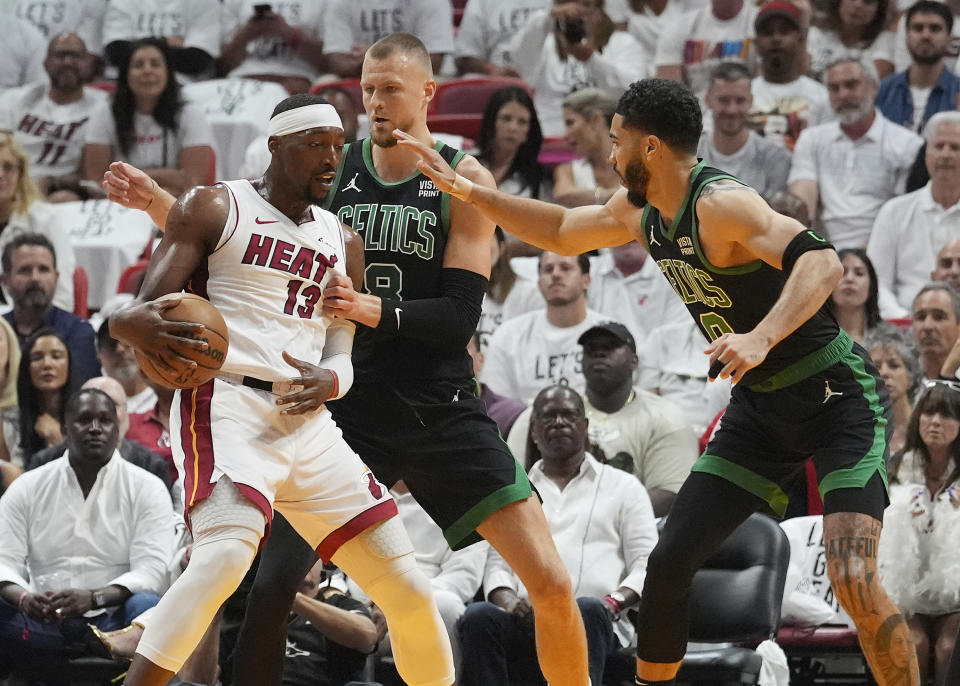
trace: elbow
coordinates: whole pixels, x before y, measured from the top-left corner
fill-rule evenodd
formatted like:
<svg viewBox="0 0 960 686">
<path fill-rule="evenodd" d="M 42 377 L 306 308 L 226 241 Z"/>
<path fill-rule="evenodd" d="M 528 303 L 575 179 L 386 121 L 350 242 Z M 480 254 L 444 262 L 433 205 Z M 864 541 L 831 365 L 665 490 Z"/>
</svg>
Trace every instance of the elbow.
<svg viewBox="0 0 960 686">
<path fill-rule="evenodd" d="M 826 282 L 831 292 L 839 283 L 843 277 L 844 269 L 842 264 L 836 252 L 832 250 L 824 250 L 819 252 L 825 253 L 825 260 L 827 263 L 824 272 Z"/>
</svg>

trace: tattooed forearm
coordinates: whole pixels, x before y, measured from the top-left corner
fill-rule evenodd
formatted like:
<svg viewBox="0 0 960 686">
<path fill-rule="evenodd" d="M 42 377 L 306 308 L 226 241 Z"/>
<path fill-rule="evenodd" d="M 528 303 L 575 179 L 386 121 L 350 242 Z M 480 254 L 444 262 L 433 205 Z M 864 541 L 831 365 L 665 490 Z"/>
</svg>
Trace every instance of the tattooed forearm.
<svg viewBox="0 0 960 686">
<path fill-rule="evenodd" d="M 876 558 L 878 541 L 876 537 L 872 536 L 863 536 L 859 537 L 837 537 L 826 542 L 826 551 L 828 559 L 838 559 L 846 557 L 872 558 Z"/>
</svg>

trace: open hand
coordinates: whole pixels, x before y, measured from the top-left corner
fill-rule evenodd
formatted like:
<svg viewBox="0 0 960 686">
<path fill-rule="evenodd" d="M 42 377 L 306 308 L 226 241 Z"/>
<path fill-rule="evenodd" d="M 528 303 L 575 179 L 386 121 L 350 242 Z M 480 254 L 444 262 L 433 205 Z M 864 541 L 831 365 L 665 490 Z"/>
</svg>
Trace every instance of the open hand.
<svg viewBox="0 0 960 686">
<path fill-rule="evenodd" d="M 746 372 L 762 363 L 769 351 L 770 346 L 767 340 L 751 332 L 744 334 L 727 333 L 714 340 L 704 352 L 710 356 L 709 361 L 712 369 L 718 361 L 722 366 L 718 374 L 719 378 L 731 378 L 734 383 L 738 382 Z"/>
<path fill-rule="evenodd" d="M 436 150 L 409 134 L 398 129 L 394 129 L 393 135 L 398 141 L 398 145 L 416 152 L 422 157 L 417 163 L 418 169 L 432 180 L 438 189 L 443 192 L 449 193 L 454 185 L 457 174 Z"/>
<path fill-rule="evenodd" d="M 276 400 L 276 404 L 282 407 L 281 414 L 290 415 L 306 414 L 317 411 L 333 394 L 336 386 L 335 378 L 330 371 L 294 357 L 287 352 L 282 351 L 283 359 L 300 373 L 299 377 L 290 378 L 289 382 L 292 392 L 281 396 Z"/>
</svg>

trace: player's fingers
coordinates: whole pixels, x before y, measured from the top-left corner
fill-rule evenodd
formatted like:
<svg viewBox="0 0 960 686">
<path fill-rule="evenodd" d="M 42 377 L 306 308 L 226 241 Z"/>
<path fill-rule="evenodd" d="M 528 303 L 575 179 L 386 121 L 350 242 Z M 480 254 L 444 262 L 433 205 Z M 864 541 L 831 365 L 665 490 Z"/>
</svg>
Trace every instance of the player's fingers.
<svg viewBox="0 0 960 686">
<path fill-rule="evenodd" d="M 177 353 L 174 349 L 170 348 L 166 354 L 161 354 L 150 358 L 156 366 L 177 374 L 185 367 L 189 367 L 190 369 L 194 369 L 198 366 L 196 362 Z"/>
<path fill-rule="evenodd" d="M 284 350 L 282 354 L 283 359 L 290 365 L 302 372 L 310 371 L 311 365 L 307 362 L 294 357 Z M 291 383 L 298 383 L 302 384 L 302 380 L 290 379 Z"/>
</svg>

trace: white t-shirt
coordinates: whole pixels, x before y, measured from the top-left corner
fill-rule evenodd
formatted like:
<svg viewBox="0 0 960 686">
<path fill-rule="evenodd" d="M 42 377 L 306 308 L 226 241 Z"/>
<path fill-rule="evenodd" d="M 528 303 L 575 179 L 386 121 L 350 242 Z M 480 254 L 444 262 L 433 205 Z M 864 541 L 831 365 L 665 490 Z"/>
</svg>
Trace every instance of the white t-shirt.
<svg viewBox="0 0 960 686">
<path fill-rule="evenodd" d="M 107 102 L 107 94 L 99 89 L 84 88 L 82 98 L 74 103 L 59 105 L 49 98 L 49 83 L 45 80 L 7 92 L 0 102 L 0 130 L 13 132 L 16 140 L 24 149 L 29 160 L 30 173 L 32 177 L 61 176 L 78 172 L 85 142 L 85 130 L 92 114 L 101 104 Z"/>
<path fill-rule="evenodd" d="M 637 41 L 625 31 L 614 31 L 602 52 L 595 51 L 587 61 L 581 61 L 571 56 L 560 60 L 554 34 L 554 19 L 545 11 L 532 14 L 524 29 L 514 36 L 509 49 L 516 67 L 521 76 L 535 91 L 534 101 L 544 137 L 558 137 L 563 135 L 562 101 L 571 92 L 591 87 L 602 88 L 611 98 L 618 99 L 629 84 L 652 73 L 651 65 L 644 62 L 643 50 Z"/>
<path fill-rule="evenodd" d="M 701 137 L 698 153 L 709 165 L 714 166 L 735 176 L 759 192 L 763 197 L 768 198 L 777 192 L 786 188 L 791 165 L 791 154 L 785 147 L 750 130 L 747 142 L 737 151 L 731 155 L 725 155 L 715 149 L 712 134 L 706 134 Z"/>
<path fill-rule="evenodd" d="M 523 26 L 532 12 L 553 6 L 551 0 L 468 0 L 455 40 L 455 57 L 472 57 L 500 65 L 512 65 L 509 47 L 511 39 Z"/>
<path fill-rule="evenodd" d="M 247 43 L 245 59 L 229 73 L 230 78 L 264 74 L 289 77 L 301 77 L 312 81 L 318 75 L 315 67 L 298 56 L 291 45 L 277 36 L 265 36 Z M 327 0 L 298 0 L 273 4 L 273 11 L 282 16 L 289 25 L 302 31 L 314 40 L 322 40 L 325 11 L 327 7 Z M 222 8 L 224 43 L 228 43 L 254 14 L 253 6 L 260 4 L 257 0 L 225 0 Z"/>
<path fill-rule="evenodd" d="M 0 34 L 3 38 L 0 42 L 0 97 L 9 89 L 45 79 L 43 64 L 47 49 L 47 42 L 39 31 L 30 23 L 8 14 L 1 14 L 0 19 Z"/>
<path fill-rule="evenodd" d="M 819 224 L 837 249 L 866 246 L 877 214 L 884 203 L 904 191 L 907 176 L 923 141 L 918 135 L 888 120 L 877 110 L 871 128 L 859 139 L 853 142 L 841 129 L 836 121 L 809 128 L 801 133 L 794 151 L 789 183 L 803 179 L 817 181 L 819 196 Z"/>
<path fill-rule="evenodd" d="M 814 126 L 833 119 L 833 115 L 826 87 L 804 75 L 789 83 L 777 84 L 765 80 L 761 75 L 752 80 L 751 85 L 753 104 L 748 120 L 750 127 L 761 133 L 768 140 L 792 150 L 801 130 L 809 126 Z"/>
<path fill-rule="evenodd" d="M 913 112 L 910 121 L 904 123 L 906 127 L 919 133 L 922 131 L 922 124 L 924 120 L 925 111 L 929 97 L 932 91 L 932 87 L 922 88 L 913 86 L 909 86 L 913 105 Z"/>
<path fill-rule="evenodd" d="M 391 33 L 405 32 L 417 35 L 430 53 L 452 53 L 454 46 L 454 39 L 452 6 L 448 0 L 329 0 L 323 36 L 324 51 L 328 53 L 350 53 L 353 46 L 359 44 L 368 46 Z"/>
<path fill-rule="evenodd" d="M 503 303 L 498 303 L 486 295 L 483 300 L 481 315 L 477 328 L 479 334 L 480 346 L 481 351 L 485 353 L 491 338 L 502 323 L 526 313 L 541 309 L 545 306 L 544 298 L 539 289 L 537 283 L 526 278 L 518 276 L 515 281 L 513 286 Z"/>
<path fill-rule="evenodd" d="M 166 167 L 177 167 L 182 149 L 197 146 L 215 146 L 211 128 L 201 108 L 194 103 L 185 103 L 178 118 L 179 126 L 175 133 L 163 129 L 151 115 L 136 112 L 134 116 L 134 129 L 136 133 L 133 145 L 127 154 L 121 153 L 116 133 L 116 125 L 108 103 L 102 103 L 94 113 L 87 129 L 86 143 L 111 145 L 115 156 L 122 156 L 127 162 L 143 169 Z"/>
<path fill-rule="evenodd" d="M 752 69 L 753 56 L 751 48 L 754 36 L 754 22 L 757 11 L 756 4 L 746 2 L 738 14 L 729 20 L 722 21 L 715 18 L 709 3 L 703 3 L 702 7 L 674 19 L 659 37 L 656 48 L 655 67 L 679 65 L 683 67 L 685 79 L 693 92 L 701 99 L 708 88 L 711 71 L 722 62 L 733 61 L 745 63 Z"/>
<path fill-rule="evenodd" d="M 115 41 L 131 41 L 150 36 L 182 37 L 184 47 L 199 48 L 214 57 L 219 56 L 221 40 L 221 3 L 207 0 L 109 0 L 103 24 L 102 39 L 104 47 Z"/>
<path fill-rule="evenodd" d="M 616 22 L 626 19 L 627 23 L 627 31 L 639 42 L 643 49 L 646 57 L 646 61 L 652 64 L 654 60 L 659 36 L 673 26 L 674 22 L 681 21 L 680 16 L 684 13 L 696 9 L 698 0 L 670 0 L 666 5 L 663 11 L 658 15 L 645 3 L 641 12 L 633 12 L 626 0 L 608 0 L 605 4 L 605 11 L 612 20 Z"/>
<path fill-rule="evenodd" d="M 610 318 L 589 310 L 584 320 L 575 326 L 561 328 L 553 325 L 547 320 L 545 308 L 521 315 L 503 323 L 492 336 L 485 355 L 485 362 L 480 380 L 488 385 L 494 392 L 530 403 L 542 388 L 566 378 L 572 388 L 582 392 L 585 382 L 582 373 L 582 346 L 576 341 L 587 329 Z"/>
<path fill-rule="evenodd" d="M 866 46 L 850 48 L 843 43 L 836 32 L 811 26 L 808 32 L 807 41 L 807 48 L 811 58 L 809 72 L 810 76 L 816 79 L 822 78 L 827 65 L 834 61 L 843 57 L 849 57 L 873 61 L 878 60 L 886 60 L 892 64 L 894 60 L 894 47 L 895 35 L 889 31 L 882 31 L 870 45 Z"/>
<path fill-rule="evenodd" d="M 934 200 L 929 181 L 925 186 L 911 193 L 896 197 L 884 204 L 877 215 L 867 248 L 868 254 L 875 267 L 879 286 L 892 292 L 901 306 L 910 311 L 914 297 L 923 285 L 930 280 L 930 274 L 935 269 L 937 253 L 945 244 L 960 239 L 960 203 L 946 210 Z"/>
<path fill-rule="evenodd" d="M 84 42 L 88 51 L 98 54 L 102 51 L 101 30 L 108 0 L 0 0 L 0 12 L 8 16 L 12 14 L 31 23 L 48 41 L 55 36 L 65 33 L 76 33 Z"/>
</svg>

